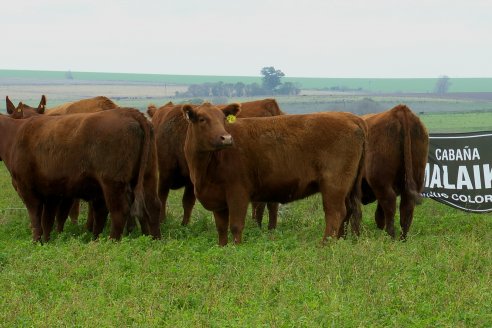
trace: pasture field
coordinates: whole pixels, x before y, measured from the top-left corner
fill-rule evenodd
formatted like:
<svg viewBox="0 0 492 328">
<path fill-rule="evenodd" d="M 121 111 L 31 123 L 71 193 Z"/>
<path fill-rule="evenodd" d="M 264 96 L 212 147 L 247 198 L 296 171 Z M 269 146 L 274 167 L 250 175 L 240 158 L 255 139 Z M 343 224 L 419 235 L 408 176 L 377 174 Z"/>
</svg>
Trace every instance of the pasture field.
<svg viewBox="0 0 492 328">
<path fill-rule="evenodd" d="M 281 206 L 277 231 L 259 229 L 248 216 L 243 245 L 217 247 L 217 235 L 211 214 L 198 205 L 195 209 L 190 226 L 181 227 L 180 191 L 172 192 L 169 205 L 170 217 L 162 226 L 163 240 L 154 241 L 137 232 L 119 242 L 109 241 L 107 230 L 98 241 L 93 241 L 83 226 L 87 214 L 84 208 L 78 226 L 68 222 L 63 233 L 53 235 L 51 241 L 42 245 L 32 243 L 27 212 L 11 185 L 9 174 L 2 163 L 0 169 L 0 320 L 2 327 L 50 327 L 59 326 L 92 327 L 98 326 L 223 327 L 490 327 L 492 323 L 492 216 L 463 213 L 428 199 L 416 209 L 414 221 L 407 242 L 394 241 L 376 228 L 372 217 L 375 207 L 371 205 L 364 208 L 362 235 L 356 240 L 350 233 L 347 238 L 320 246 L 324 225 L 322 206 L 318 196 Z"/>
<path fill-rule="evenodd" d="M 0 327 L 104 326 L 233 327 L 388 327 L 417 327 L 428 326 L 451 327 L 492 327 L 492 215 L 464 213 L 431 200 L 416 208 L 414 221 L 407 242 L 393 241 L 375 227 L 373 216 L 375 205 L 364 207 L 363 234 L 357 239 L 350 235 L 345 239 L 320 245 L 324 224 L 321 201 L 318 196 L 281 206 L 277 231 L 260 230 L 248 216 L 243 245 L 217 247 L 217 235 L 212 215 L 197 203 L 189 227 L 181 227 L 181 190 L 170 193 L 169 218 L 162 226 L 163 240 L 155 241 L 136 232 L 119 242 L 110 241 L 106 230 L 97 242 L 84 229 L 86 210 L 84 206 L 78 226 L 67 222 L 64 233 L 52 235 L 52 241 L 43 245 L 32 243 L 27 211 L 11 185 L 10 175 L 1 162 L 0 169 Z M 492 108 L 489 101 L 390 96 L 371 96 L 376 105 L 385 110 L 403 101 L 418 113 L 431 132 L 455 132 L 492 129 Z M 48 106 L 83 97 L 107 94 L 121 105 L 145 109 L 150 101 L 160 105 L 170 100 L 162 86 L 134 85 L 0 85 L 0 92 L 37 106 L 41 94 L 48 90 Z M 276 98 L 287 113 L 354 108 L 364 103 L 366 95 L 329 95 Z M 433 112 L 436 108 L 447 113 Z"/>
</svg>

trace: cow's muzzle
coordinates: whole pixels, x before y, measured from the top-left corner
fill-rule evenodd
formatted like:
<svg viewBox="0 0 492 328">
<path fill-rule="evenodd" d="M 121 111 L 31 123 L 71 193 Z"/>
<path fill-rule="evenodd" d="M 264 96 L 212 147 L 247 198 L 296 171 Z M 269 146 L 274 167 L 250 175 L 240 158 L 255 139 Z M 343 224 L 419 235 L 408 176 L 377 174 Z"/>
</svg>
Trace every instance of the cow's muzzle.
<svg viewBox="0 0 492 328">
<path fill-rule="evenodd" d="M 229 134 L 225 135 L 223 135 L 220 137 L 221 145 L 225 146 L 223 147 L 232 146 L 233 144 L 233 139 L 231 135 Z"/>
<path fill-rule="evenodd" d="M 229 134 L 223 134 L 225 135 L 221 135 L 215 140 L 214 145 L 214 147 L 217 149 L 227 148 L 233 146 L 234 143 L 233 142 L 232 136 Z"/>
</svg>

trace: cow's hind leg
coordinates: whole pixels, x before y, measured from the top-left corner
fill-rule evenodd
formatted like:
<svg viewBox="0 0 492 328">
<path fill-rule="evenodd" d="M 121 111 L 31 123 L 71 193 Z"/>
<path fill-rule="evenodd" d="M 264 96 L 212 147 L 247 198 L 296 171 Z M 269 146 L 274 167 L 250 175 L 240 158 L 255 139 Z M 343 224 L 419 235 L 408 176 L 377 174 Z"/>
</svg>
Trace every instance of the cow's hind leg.
<svg viewBox="0 0 492 328">
<path fill-rule="evenodd" d="M 196 198 L 194 192 L 194 186 L 191 184 L 187 184 L 184 188 L 184 192 L 182 200 L 182 204 L 184 212 L 182 221 L 182 225 L 188 225 L 190 221 L 191 214 L 196 201 Z"/>
<path fill-rule="evenodd" d="M 148 227 L 148 231 L 147 234 L 149 234 L 155 239 L 161 239 L 160 224 L 161 202 L 156 192 L 156 184 L 155 177 L 150 177 L 146 176 L 144 181 L 145 197 L 145 205 L 146 209 L 142 222 L 144 220 Z"/>
<path fill-rule="evenodd" d="M 108 182 L 103 184 L 103 192 L 105 201 L 111 217 L 111 226 L 110 237 L 111 239 L 120 240 L 128 219 L 130 215 L 130 207 L 126 191 L 127 191 L 127 186 L 125 183 L 115 182 Z"/>
<path fill-rule="evenodd" d="M 271 230 L 276 229 L 277 224 L 278 216 L 279 203 L 267 203 L 267 206 L 269 214 L 269 220 L 268 229 Z"/>
<path fill-rule="evenodd" d="M 335 184 L 331 184 L 327 182 L 322 182 L 320 185 L 320 189 L 322 196 L 323 205 L 325 216 L 325 231 L 323 237 L 323 242 L 326 242 L 328 237 L 338 238 L 342 236 L 344 231 L 343 224 L 347 216 L 346 206 L 345 202 L 348 192 L 342 188 L 337 188 Z"/>
<path fill-rule="evenodd" d="M 97 199 L 91 201 L 89 206 L 90 212 L 91 221 L 92 221 L 91 231 L 93 234 L 95 240 L 99 235 L 103 230 L 106 225 L 107 220 L 108 212 L 104 199 Z"/>
<path fill-rule="evenodd" d="M 385 231 L 393 238 L 395 238 L 394 219 L 396 208 L 396 196 L 395 192 L 391 189 L 386 188 L 385 190 L 379 191 L 374 190 L 378 201 L 378 206 L 381 206 L 382 210 L 384 214 L 385 224 Z"/>
<path fill-rule="evenodd" d="M 402 229 L 400 239 L 402 240 L 406 240 L 407 234 L 409 230 L 413 220 L 413 214 L 415 206 L 415 202 L 413 198 L 407 194 L 403 193 L 400 200 L 400 225 Z"/>
<path fill-rule="evenodd" d="M 377 207 L 375 213 L 375 220 L 377 228 L 383 230 L 385 227 L 385 218 L 383 209 L 380 204 L 381 203 L 377 202 Z"/>
<path fill-rule="evenodd" d="M 27 208 L 30 220 L 30 224 L 32 232 L 32 237 L 34 242 L 41 242 L 41 238 L 43 233 L 41 222 L 41 219 L 43 211 L 43 204 L 40 199 L 36 197 L 30 192 L 24 192 L 22 189 L 16 188 L 19 194 L 23 200 Z"/>
</svg>

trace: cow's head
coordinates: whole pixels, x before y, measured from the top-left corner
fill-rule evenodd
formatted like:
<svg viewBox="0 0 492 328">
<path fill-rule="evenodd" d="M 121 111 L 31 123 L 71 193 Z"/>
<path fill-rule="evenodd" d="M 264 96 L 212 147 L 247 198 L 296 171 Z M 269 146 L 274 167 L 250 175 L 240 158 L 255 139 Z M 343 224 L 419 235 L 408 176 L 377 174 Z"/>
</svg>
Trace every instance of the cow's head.
<svg viewBox="0 0 492 328">
<path fill-rule="evenodd" d="M 41 100 L 37 108 L 34 108 L 21 102 L 19 103 L 17 107 L 12 103 L 8 96 L 6 96 L 6 103 L 7 111 L 10 116 L 11 117 L 16 119 L 25 118 L 42 114 L 45 112 L 46 103 L 46 99 L 45 95 L 42 95 Z"/>
<path fill-rule="evenodd" d="M 188 138 L 191 138 L 193 143 L 196 145 L 197 151 L 212 151 L 233 146 L 233 140 L 231 135 L 226 131 L 225 126 L 227 124 L 226 117 L 230 115 L 236 115 L 240 110 L 240 104 L 230 104 L 221 109 L 214 106 L 209 103 L 205 103 L 196 107 L 189 105 L 184 105 L 182 108 L 185 116 L 189 123 L 188 130 Z"/>
<path fill-rule="evenodd" d="M 171 101 L 158 108 L 153 104 L 149 104 L 147 108 L 147 114 L 150 116 L 148 117 L 153 117 L 157 110 L 169 108 L 173 108 L 174 106 L 174 105 Z"/>
</svg>

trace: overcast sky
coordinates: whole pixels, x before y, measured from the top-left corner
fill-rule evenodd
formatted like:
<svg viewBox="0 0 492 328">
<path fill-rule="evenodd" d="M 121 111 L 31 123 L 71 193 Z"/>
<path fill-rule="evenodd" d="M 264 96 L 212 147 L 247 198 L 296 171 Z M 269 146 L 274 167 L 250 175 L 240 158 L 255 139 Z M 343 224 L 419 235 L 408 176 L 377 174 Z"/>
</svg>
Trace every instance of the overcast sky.
<svg viewBox="0 0 492 328">
<path fill-rule="evenodd" d="M 123 1 L 99 0 L 18 0 L 1 2 L 0 32 L 2 45 L 0 53 L 0 69 L 32 69 L 45 70 L 174 74 L 259 76 L 262 66 L 273 66 L 290 77 L 436 77 L 442 75 L 453 77 L 492 77 L 492 0 L 416 0 L 410 1 L 366 0 L 185 0 L 171 1 L 145 0 Z"/>
</svg>

